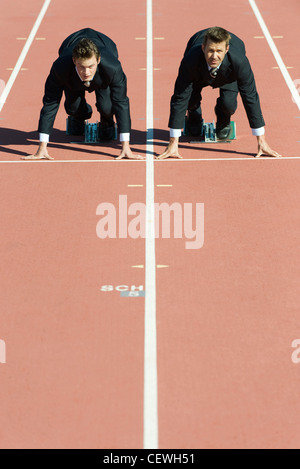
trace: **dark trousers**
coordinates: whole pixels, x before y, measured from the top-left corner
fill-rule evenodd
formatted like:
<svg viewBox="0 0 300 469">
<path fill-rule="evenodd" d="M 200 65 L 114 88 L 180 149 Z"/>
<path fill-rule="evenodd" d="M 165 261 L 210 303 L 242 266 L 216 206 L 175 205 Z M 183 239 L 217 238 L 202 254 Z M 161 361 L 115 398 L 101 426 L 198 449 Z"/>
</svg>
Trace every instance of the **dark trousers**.
<svg viewBox="0 0 300 469">
<path fill-rule="evenodd" d="M 84 90 L 80 91 L 71 91 L 66 89 L 64 90 L 65 96 L 65 102 L 64 104 L 67 114 L 81 120 L 90 119 L 92 113 L 92 109 L 90 105 L 86 102 Z M 96 107 L 101 116 L 101 120 L 107 121 L 111 121 L 113 118 L 113 111 L 112 102 L 110 96 L 110 90 L 108 86 L 107 88 L 103 89 L 95 90 L 96 98 Z"/>
<path fill-rule="evenodd" d="M 236 111 L 237 107 L 237 98 L 238 92 L 236 82 L 221 87 L 219 96 L 216 102 L 215 111 L 218 125 L 225 125 L 229 124 L 231 116 Z M 196 84 L 193 84 L 193 89 L 190 100 L 189 99 L 188 109 L 191 118 L 193 122 L 199 122 L 202 118 L 201 102 L 202 100 L 202 91 L 203 87 Z"/>
</svg>

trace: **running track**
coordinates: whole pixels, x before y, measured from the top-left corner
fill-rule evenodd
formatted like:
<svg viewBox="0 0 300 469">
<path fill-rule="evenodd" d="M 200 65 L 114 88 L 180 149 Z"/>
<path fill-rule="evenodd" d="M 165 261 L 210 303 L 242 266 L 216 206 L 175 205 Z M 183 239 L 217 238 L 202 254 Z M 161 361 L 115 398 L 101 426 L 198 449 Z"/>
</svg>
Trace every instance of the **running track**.
<svg viewBox="0 0 300 469">
<path fill-rule="evenodd" d="M 294 31 L 298 29 L 299 7 L 297 0 L 230 1 L 225 4 L 217 0 L 213 9 L 200 8 L 196 0 L 107 2 L 90 1 L 87 10 L 80 1 L 18 1 L 2 3 L 0 22 L 0 79 L 7 85 L 34 26 L 38 27 L 5 101 L 1 101 L 0 156 L 1 182 L 1 257 L 0 338 L 5 345 L 5 363 L 0 363 L 0 448 L 300 448 L 299 400 L 300 366 L 292 360 L 292 342 L 300 337 L 299 318 L 299 133 L 300 111 L 252 7 L 256 4 L 292 82 L 300 77 L 300 66 L 295 57 Z M 169 101 L 186 42 L 195 31 L 211 25 L 221 25 L 243 38 L 254 71 L 266 124 L 266 136 L 270 146 L 283 155 L 282 159 L 265 158 L 255 159 L 256 143 L 251 134 L 241 102 L 233 119 L 237 122 L 238 139 L 230 144 L 200 145 L 181 140 L 180 149 L 183 160 L 153 160 L 167 146 Z M 38 136 L 36 130 L 44 83 L 61 41 L 72 32 L 86 26 L 102 31 L 116 41 L 122 63 L 127 75 L 133 125 L 131 144 L 134 151 L 146 156 L 146 161 L 113 161 L 121 149 L 118 143 L 99 147 L 72 143 L 65 133 L 65 114 L 61 104 L 48 150 L 55 161 L 24 161 L 20 158 L 36 150 Z M 186 250 L 185 239 L 152 239 L 153 221 L 152 202 L 204 204 L 205 243 L 201 249 Z M 126 195 L 128 204 L 139 202 L 147 205 L 146 220 L 147 238 L 98 239 L 96 207 L 103 202 L 119 205 L 119 195 Z M 216 91 L 207 88 L 204 94 L 205 121 L 212 121 Z M 146 290 L 146 297 L 123 297 L 120 291 L 127 287 L 135 291 Z M 46 12 L 37 26 L 36 21 L 44 5 Z M 114 291 L 104 291 L 109 284 Z"/>
</svg>

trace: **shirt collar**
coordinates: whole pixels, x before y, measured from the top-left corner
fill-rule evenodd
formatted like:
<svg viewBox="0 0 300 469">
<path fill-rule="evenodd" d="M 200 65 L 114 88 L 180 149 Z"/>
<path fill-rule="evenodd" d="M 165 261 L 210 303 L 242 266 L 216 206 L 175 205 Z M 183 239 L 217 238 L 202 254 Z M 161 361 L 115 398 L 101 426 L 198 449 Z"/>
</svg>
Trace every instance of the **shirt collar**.
<svg viewBox="0 0 300 469">
<path fill-rule="evenodd" d="M 218 70 L 222 64 L 222 61 L 217 68 L 216 66 L 216 70 Z M 211 67 L 207 64 L 209 72 L 211 69 L 213 68 Z"/>
</svg>

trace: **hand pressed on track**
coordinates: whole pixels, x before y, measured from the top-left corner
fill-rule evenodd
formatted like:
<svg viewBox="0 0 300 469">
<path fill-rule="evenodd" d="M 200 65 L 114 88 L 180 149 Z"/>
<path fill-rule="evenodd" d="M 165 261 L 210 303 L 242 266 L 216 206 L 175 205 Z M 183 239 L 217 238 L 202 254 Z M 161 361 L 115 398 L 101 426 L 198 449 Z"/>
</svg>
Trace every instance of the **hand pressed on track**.
<svg viewBox="0 0 300 469">
<path fill-rule="evenodd" d="M 182 159 L 182 157 L 179 153 L 178 148 L 178 138 L 172 137 L 170 140 L 169 144 L 164 152 L 158 156 L 157 157 L 156 159 L 160 159 L 158 160 L 165 159 L 171 157 Z"/>
<path fill-rule="evenodd" d="M 26 160 L 42 160 L 40 159 L 54 160 L 54 158 L 49 155 L 40 155 L 37 154 L 33 155 L 28 155 L 24 157 L 21 157 L 21 159 Z"/>
<path fill-rule="evenodd" d="M 21 159 L 26 160 L 39 160 L 44 159 L 48 160 L 52 160 L 55 159 L 51 157 L 48 153 L 47 149 L 47 145 L 45 142 L 41 142 L 37 151 L 35 154 L 28 155 L 24 157 L 21 157 Z"/>
<path fill-rule="evenodd" d="M 257 137 L 258 145 L 258 153 L 254 156 L 257 158 L 264 154 L 273 157 L 282 157 L 282 155 L 275 151 L 271 149 L 266 140 L 264 136 L 264 135 Z"/>
<path fill-rule="evenodd" d="M 142 158 L 144 161 L 145 157 L 145 156 L 138 155 L 134 155 L 131 149 L 130 150 L 129 142 L 125 141 L 127 142 L 122 142 L 122 151 L 120 155 L 115 159 L 118 160 L 125 158 L 130 159 L 137 159 L 141 160 Z"/>
</svg>

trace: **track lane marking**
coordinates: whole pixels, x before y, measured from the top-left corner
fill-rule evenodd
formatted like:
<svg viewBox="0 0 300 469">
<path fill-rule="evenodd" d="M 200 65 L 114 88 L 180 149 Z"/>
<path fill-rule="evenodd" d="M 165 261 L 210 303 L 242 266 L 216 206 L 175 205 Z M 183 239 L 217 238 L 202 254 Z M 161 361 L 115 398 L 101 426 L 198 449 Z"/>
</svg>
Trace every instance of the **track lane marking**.
<svg viewBox="0 0 300 469">
<path fill-rule="evenodd" d="M 28 52 L 36 34 L 51 1 L 52 0 L 45 0 L 42 8 L 36 20 L 29 36 L 24 46 L 16 64 L 4 89 L 0 97 L 0 113 L 2 109 L 20 70 Z"/>
<path fill-rule="evenodd" d="M 295 160 L 300 159 L 300 156 L 289 157 L 283 157 L 277 158 L 273 157 L 245 158 L 198 158 L 191 159 L 187 158 L 179 159 L 153 160 L 153 163 L 171 163 L 175 162 L 181 164 L 185 162 L 199 162 L 203 161 L 207 162 L 212 161 L 257 161 L 262 160 L 267 161 L 274 161 Z M 120 163 L 124 164 L 129 163 L 145 163 L 144 160 L 83 160 L 44 160 L 6 160 L 0 161 L 0 164 L 33 164 L 42 163 L 46 164 L 63 163 L 113 163 L 115 164 Z M 139 187 L 138 185 L 133 187 Z M 1 141 L 0 144 L 1 147 Z"/>
<path fill-rule="evenodd" d="M 155 259 L 154 192 L 154 161 L 153 156 L 154 152 L 153 141 L 153 39 L 152 12 L 152 0 L 147 0 L 147 77 L 146 110 L 146 126 L 147 130 L 146 159 L 146 224 L 145 253 L 145 315 L 144 350 L 144 410 L 143 433 L 143 445 L 144 449 L 158 449 L 158 428 L 157 363 L 156 313 L 156 263 Z"/>
<path fill-rule="evenodd" d="M 248 0 L 250 5 L 263 32 L 271 50 L 280 69 L 288 87 L 290 91 L 299 110 L 300 110 L 300 97 L 295 85 L 289 74 L 285 65 L 280 55 L 276 46 L 268 29 L 256 4 L 255 0 Z"/>
</svg>

